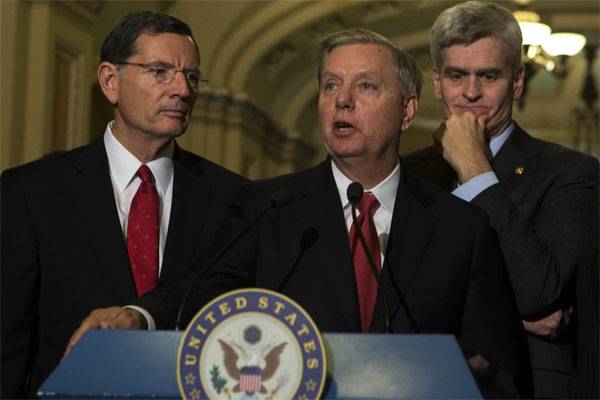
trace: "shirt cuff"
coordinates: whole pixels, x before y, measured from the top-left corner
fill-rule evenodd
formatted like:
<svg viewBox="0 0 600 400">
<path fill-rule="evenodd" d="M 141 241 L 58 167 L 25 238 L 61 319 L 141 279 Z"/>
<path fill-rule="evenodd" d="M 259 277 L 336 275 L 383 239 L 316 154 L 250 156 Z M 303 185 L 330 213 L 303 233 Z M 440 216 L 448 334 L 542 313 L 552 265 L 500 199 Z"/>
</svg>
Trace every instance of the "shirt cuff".
<svg viewBox="0 0 600 400">
<path fill-rule="evenodd" d="M 468 202 L 469 202 L 475 197 L 489 187 L 499 182 L 498 178 L 493 171 L 489 171 L 474 177 L 465 183 L 457 187 L 452 193 L 454 195 Z"/>
<path fill-rule="evenodd" d="M 154 320 L 150 313 L 144 309 L 138 306 L 132 305 L 126 305 L 128 306 L 124 306 L 124 308 L 132 309 L 139 312 L 143 315 L 146 320 L 147 324 L 147 330 L 151 331 L 156 330 L 156 325 Z"/>
</svg>

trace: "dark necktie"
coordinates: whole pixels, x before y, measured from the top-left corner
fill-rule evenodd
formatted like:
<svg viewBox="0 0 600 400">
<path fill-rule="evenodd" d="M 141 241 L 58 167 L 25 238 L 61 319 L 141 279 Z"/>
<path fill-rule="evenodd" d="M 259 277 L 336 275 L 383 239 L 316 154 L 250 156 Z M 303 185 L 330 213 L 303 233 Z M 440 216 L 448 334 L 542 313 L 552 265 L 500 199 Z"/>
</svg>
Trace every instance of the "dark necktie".
<svg viewBox="0 0 600 400">
<path fill-rule="evenodd" d="M 138 169 L 137 174 L 142 181 L 132 201 L 128 216 L 127 239 L 127 246 L 130 263 L 137 291 L 138 297 L 153 289 L 156 285 L 158 277 L 158 263 L 159 259 L 158 242 L 159 225 L 158 216 L 159 203 L 157 191 L 154 185 L 152 172 L 145 164 Z"/>
<path fill-rule="evenodd" d="M 357 290 L 362 332 L 368 332 L 371 324 L 378 289 L 376 279 L 371 268 L 366 254 L 356 232 L 357 227 L 354 223 L 351 228 L 349 236 L 350 246 L 354 267 L 354 272 Z M 372 193 L 366 192 L 361 199 L 357 206 L 360 214 L 357 218 L 357 222 L 362 232 L 368 247 L 373 257 L 377 270 L 381 271 L 381 258 L 377 232 L 373 220 L 373 215 L 379 206 L 379 202 Z"/>
</svg>

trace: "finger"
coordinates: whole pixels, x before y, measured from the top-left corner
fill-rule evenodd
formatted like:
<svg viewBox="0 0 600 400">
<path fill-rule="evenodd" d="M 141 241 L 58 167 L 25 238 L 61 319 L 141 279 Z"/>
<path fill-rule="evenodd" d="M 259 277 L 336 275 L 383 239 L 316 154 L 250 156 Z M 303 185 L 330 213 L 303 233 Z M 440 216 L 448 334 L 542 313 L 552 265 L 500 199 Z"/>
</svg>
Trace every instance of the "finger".
<svg viewBox="0 0 600 400">
<path fill-rule="evenodd" d="M 98 328 L 101 329 L 105 330 L 109 329 L 112 329 L 112 325 L 110 320 L 103 320 L 99 322 Z"/>
<path fill-rule="evenodd" d="M 480 115 L 482 116 L 477 117 L 477 125 L 479 129 L 480 132 L 485 132 L 487 124 L 485 115 Z"/>
<path fill-rule="evenodd" d="M 84 319 L 79 327 L 73 334 L 67 345 L 63 358 L 68 354 L 81 338 L 85 333 L 92 329 L 98 329 L 96 328 L 107 329 L 102 327 L 106 322 L 105 318 L 102 316 L 104 315 L 103 310 L 94 310 L 88 317 Z"/>
<path fill-rule="evenodd" d="M 145 324 L 145 320 L 141 313 L 135 310 L 131 309 L 124 309 L 122 313 L 118 317 L 115 321 L 115 325 L 116 325 L 118 329 L 143 329 L 148 327 Z"/>
<path fill-rule="evenodd" d="M 554 321 L 560 321 L 562 318 L 562 313 L 554 315 L 552 317 L 553 322 Z"/>
<path fill-rule="evenodd" d="M 63 359 L 69 354 L 80 339 L 89 329 L 83 329 L 82 329 L 81 325 L 80 328 L 76 330 L 70 339 L 68 343 L 62 358 Z"/>
<path fill-rule="evenodd" d="M 124 310 L 124 312 L 118 315 L 118 316 L 114 321 L 115 330 L 116 329 L 131 329 L 134 325 L 134 320 L 131 314 L 130 310 Z"/>
</svg>

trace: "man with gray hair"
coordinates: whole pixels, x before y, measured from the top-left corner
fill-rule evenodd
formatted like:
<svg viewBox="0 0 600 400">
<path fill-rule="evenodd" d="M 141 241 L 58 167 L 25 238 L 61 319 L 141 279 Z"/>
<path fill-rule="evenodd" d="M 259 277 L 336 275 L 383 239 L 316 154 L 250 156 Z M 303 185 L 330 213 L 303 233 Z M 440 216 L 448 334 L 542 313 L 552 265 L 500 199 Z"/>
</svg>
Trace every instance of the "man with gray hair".
<svg viewBox="0 0 600 400">
<path fill-rule="evenodd" d="M 323 332 L 375 332 L 448 333 L 456 336 L 475 370 L 486 378 L 519 374 L 520 328 L 497 239 L 484 213 L 443 191 L 412 176 L 401 166 L 398 151 L 400 134 L 409 127 L 417 110 L 422 78 L 415 61 L 390 40 L 370 31 L 353 29 L 331 35 L 322 41 L 318 50 L 319 115 L 322 140 L 330 157 L 316 167 L 289 175 L 249 184 L 242 189 L 230 209 L 229 218 L 221 227 L 220 243 L 225 243 L 268 202 L 272 194 L 285 187 L 292 194 L 290 203 L 270 211 L 225 255 L 196 287 L 184 315 L 186 323 L 207 302 L 226 291 L 246 287 L 260 287 L 284 293 L 305 308 Z M 165 285 L 143 297 L 138 305 L 147 310 L 158 328 L 173 328 L 182 295 L 192 279 L 188 275 L 175 284 Z M 112 308 L 94 311 L 73 337 L 72 344 L 88 329 L 102 327 L 143 328 L 148 324 L 136 310 Z M 354 226 L 347 191 L 352 182 L 358 182 L 365 190 L 357 204 L 359 224 Z M 358 228 L 362 231 L 373 258 L 371 265 L 357 237 Z"/>
<path fill-rule="evenodd" d="M 592 157 L 531 137 L 512 120 L 512 105 L 522 95 L 524 84 L 524 71 L 521 61 L 521 31 L 510 10 L 492 3 L 469 1 L 448 9 L 439 16 L 431 29 L 430 35 L 435 95 L 441 102 L 446 118 L 434 135 L 436 145 L 406 157 L 406 167 L 414 173 L 437 184 L 486 211 L 498 235 L 524 328 L 528 334 L 535 394 L 538 398 L 569 397 L 574 374 L 572 347 L 573 323 L 569 323 L 570 311 L 575 304 L 573 291 L 576 274 L 597 268 L 598 232 L 598 162 Z M 597 343 L 588 350 L 595 354 L 596 388 L 588 397 L 597 397 L 598 329 L 596 312 L 595 323 L 590 325 Z"/>
</svg>

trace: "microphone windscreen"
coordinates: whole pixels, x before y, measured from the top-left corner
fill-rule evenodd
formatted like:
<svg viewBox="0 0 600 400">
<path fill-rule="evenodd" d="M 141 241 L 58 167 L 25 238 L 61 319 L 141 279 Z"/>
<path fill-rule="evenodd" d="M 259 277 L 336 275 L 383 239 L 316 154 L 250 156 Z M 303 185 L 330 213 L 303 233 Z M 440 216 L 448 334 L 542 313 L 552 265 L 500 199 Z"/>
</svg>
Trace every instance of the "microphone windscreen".
<svg viewBox="0 0 600 400">
<path fill-rule="evenodd" d="M 347 197 L 351 204 L 355 205 L 359 202 L 362 197 L 364 191 L 363 187 L 360 183 L 356 182 L 353 182 L 348 186 L 347 191 Z"/>
<path fill-rule="evenodd" d="M 283 188 L 282 188 L 277 191 L 271 196 L 270 203 L 272 207 L 281 207 L 287 204 L 291 201 L 292 197 L 292 194 L 290 189 L 286 187 L 285 187 Z"/>
</svg>

